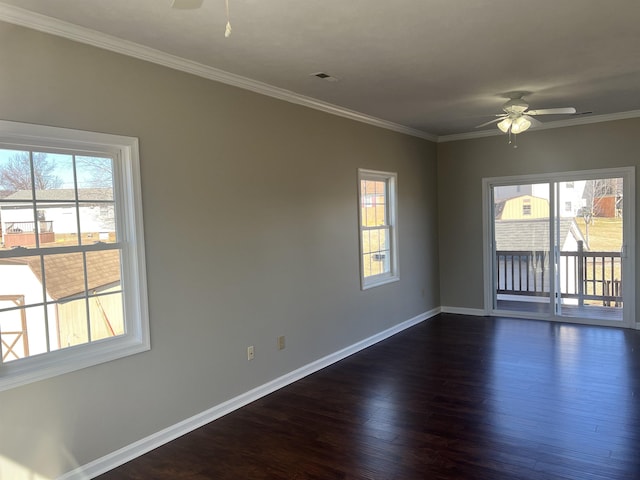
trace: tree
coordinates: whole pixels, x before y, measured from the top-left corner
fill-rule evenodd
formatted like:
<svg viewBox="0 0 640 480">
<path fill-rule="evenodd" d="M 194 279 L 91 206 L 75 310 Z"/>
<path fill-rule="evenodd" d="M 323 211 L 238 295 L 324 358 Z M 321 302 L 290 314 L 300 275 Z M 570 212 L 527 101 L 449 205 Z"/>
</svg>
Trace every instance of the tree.
<svg viewBox="0 0 640 480">
<path fill-rule="evenodd" d="M 622 204 L 622 189 L 623 187 L 622 178 L 606 178 L 591 180 L 586 182 L 585 189 L 583 195 L 585 204 L 577 214 L 582 216 L 585 223 L 585 239 L 589 244 L 589 226 L 594 223 L 594 218 L 602 215 L 604 206 L 603 207 L 604 198 L 609 197 L 615 197 L 615 203 L 616 207 Z"/>
<path fill-rule="evenodd" d="M 30 158 L 28 152 L 21 152 L 12 156 L 4 163 L 0 164 L 0 189 L 15 191 L 20 190 L 31 190 L 32 186 L 32 172 Z M 49 159 L 46 153 L 33 153 L 33 178 L 36 190 L 56 189 L 61 187 L 63 182 L 61 178 L 54 173 L 56 165 L 54 160 Z"/>
<path fill-rule="evenodd" d="M 76 169 L 80 172 L 87 173 L 90 180 L 84 180 L 85 184 L 83 186 L 87 188 L 112 188 L 113 184 L 113 168 L 111 158 L 95 157 L 76 157 Z"/>
</svg>

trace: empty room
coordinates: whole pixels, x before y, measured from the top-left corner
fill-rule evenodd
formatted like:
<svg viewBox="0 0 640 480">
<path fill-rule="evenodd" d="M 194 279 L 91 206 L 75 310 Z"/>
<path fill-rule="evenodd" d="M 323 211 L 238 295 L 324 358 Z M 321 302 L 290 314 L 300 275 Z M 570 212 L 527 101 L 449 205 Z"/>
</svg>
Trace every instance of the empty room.
<svg viewBox="0 0 640 480">
<path fill-rule="evenodd" d="M 637 301 L 636 170 L 640 163 L 640 6 L 636 0 L 443 1 L 139 0 L 0 0 L 0 480 L 173 479 L 366 479 L 597 480 L 640 479 L 640 325 Z"/>
</svg>

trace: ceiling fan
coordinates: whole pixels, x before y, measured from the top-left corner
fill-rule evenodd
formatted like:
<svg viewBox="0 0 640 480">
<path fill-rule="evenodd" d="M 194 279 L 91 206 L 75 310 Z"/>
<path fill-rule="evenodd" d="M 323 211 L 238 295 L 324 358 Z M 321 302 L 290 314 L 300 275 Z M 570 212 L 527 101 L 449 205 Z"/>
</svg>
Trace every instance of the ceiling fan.
<svg viewBox="0 0 640 480">
<path fill-rule="evenodd" d="M 171 7 L 175 9 L 185 10 L 196 9 L 200 8 L 203 4 L 203 0 L 172 0 Z M 231 35 L 232 27 L 231 29 L 229 10 L 229 0 L 225 0 L 226 14 L 227 21 L 224 35 L 226 39 Z"/>
<path fill-rule="evenodd" d="M 505 113 L 495 115 L 497 118 L 479 125 L 475 128 L 478 128 L 492 124 L 497 122 L 497 126 L 502 132 L 516 135 L 525 131 L 531 127 L 535 127 L 543 124 L 535 118 L 535 116 L 544 115 L 575 114 L 577 110 L 573 107 L 566 107 L 530 110 L 527 102 L 520 96 L 512 98 L 501 107 Z"/>
</svg>

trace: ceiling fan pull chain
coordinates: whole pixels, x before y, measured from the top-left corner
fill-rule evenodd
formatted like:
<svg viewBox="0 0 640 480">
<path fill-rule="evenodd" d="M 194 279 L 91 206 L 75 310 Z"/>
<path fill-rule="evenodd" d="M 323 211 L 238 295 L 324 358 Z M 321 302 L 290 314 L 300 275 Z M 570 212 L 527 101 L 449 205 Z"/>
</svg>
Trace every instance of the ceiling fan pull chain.
<svg viewBox="0 0 640 480">
<path fill-rule="evenodd" d="M 232 28 L 230 22 L 229 4 L 229 0 L 225 0 L 226 14 L 227 21 L 224 35 L 226 39 L 227 38 L 231 36 Z"/>
</svg>

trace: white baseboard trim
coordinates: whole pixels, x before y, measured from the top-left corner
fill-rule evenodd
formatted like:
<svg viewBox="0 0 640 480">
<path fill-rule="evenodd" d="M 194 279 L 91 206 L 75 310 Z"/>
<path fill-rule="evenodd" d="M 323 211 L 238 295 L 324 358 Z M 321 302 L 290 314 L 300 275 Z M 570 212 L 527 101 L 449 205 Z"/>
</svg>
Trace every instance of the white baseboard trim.
<svg viewBox="0 0 640 480">
<path fill-rule="evenodd" d="M 487 316 L 488 314 L 482 309 L 476 309 L 459 307 L 441 306 L 441 313 L 446 313 L 466 315 L 477 316 Z"/>
<path fill-rule="evenodd" d="M 153 434 L 62 475 L 58 480 L 86 480 L 98 476 L 198 428 L 273 392 L 326 367 L 426 320 L 433 317 L 442 311 L 438 307 L 401 323 L 343 349 L 333 353 L 273 380 L 196 415 Z"/>
</svg>

